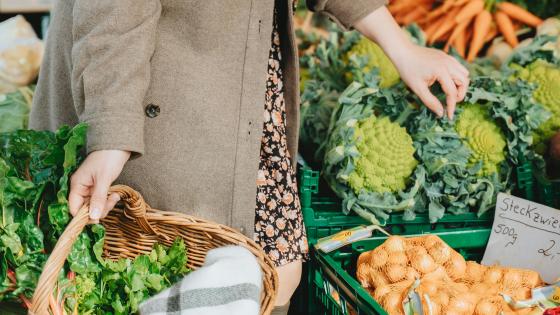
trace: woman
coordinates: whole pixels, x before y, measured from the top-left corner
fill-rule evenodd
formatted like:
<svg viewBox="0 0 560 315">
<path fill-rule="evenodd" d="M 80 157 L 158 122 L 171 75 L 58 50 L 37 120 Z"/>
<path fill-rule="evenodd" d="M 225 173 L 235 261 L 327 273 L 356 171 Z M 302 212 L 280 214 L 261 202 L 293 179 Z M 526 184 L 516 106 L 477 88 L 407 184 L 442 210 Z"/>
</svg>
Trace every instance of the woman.
<svg viewBox="0 0 560 315">
<path fill-rule="evenodd" d="M 89 126 L 86 160 L 71 178 L 70 207 L 75 214 L 87 198 L 91 198 L 91 221 L 95 222 L 104 217 L 117 201 L 119 196 L 106 196 L 110 185 L 116 181 L 137 188 L 154 207 L 184 212 L 231 226 L 254 238 L 276 263 L 280 281 L 276 313 L 286 313 L 290 298 L 299 282 L 302 261 L 307 248 L 294 174 L 298 135 L 298 65 L 293 26 L 293 0 L 196 1 L 192 0 L 96 0 L 68 0 L 56 2 L 49 32 L 45 59 L 41 71 L 30 123 L 34 129 L 54 129 L 63 124 L 86 122 Z M 447 114 L 452 118 L 456 103 L 464 98 L 468 83 L 468 71 L 452 58 L 441 52 L 412 45 L 383 5 L 386 0 L 307 0 L 311 9 L 328 15 L 346 29 L 354 28 L 381 46 L 396 65 L 402 78 L 437 115 L 444 116 L 444 106 L 430 93 L 429 86 L 438 80 L 447 94 Z"/>
</svg>

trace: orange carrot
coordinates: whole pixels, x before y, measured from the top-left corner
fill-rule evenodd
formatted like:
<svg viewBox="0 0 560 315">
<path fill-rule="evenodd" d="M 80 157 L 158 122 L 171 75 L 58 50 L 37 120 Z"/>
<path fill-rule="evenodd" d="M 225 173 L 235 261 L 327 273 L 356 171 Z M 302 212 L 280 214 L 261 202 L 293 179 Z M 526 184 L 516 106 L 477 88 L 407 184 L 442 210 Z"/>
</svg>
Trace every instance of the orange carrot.
<svg viewBox="0 0 560 315">
<path fill-rule="evenodd" d="M 491 28 L 492 16 L 490 12 L 486 10 L 482 10 L 476 17 L 475 22 L 474 20 L 473 34 L 468 53 L 467 60 L 470 62 L 474 61 L 474 60 L 482 48 L 487 35 Z"/>
<path fill-rule="evenodd" d="M 523 8 L 519 6 L 509 2 L 503 2 L 498 4 L 498 9 L 506 14 L 511 18 L 519 21 L 525 24 L 530 26 L 535 27 L 539 26 L 543 21 L 538 17 L 529 12 Z"/>
<path fill-rule="evenodd" d="M 431 37 L 445 21 L 445 19 L 440 19 L 436 21 L 428 26 L 425 30 L 425 34 L 427 39 L 431 38 Z"/>
<path fill-rule="evenodd" d="M 515 48 L 519 43 L 517 36 L 515 32 L 513 24 L 511 20 L 508 15 L 498 10 L 495 14 L 495 21 L 499 30 L 502 34 L 509 45 Z"/>
<path fill-rule="evenodd" d="M 496 23 L 491 23 L 491 25 L 485 37 L 484 42 L 485 43 L 492 41 L 498 34 L 498 30 L 496 25 L 494 24 Z"/>
<path fill-rule="evenodd" d="M 410 24 L 414 22 L 424 14 L 428 11 L 424 8 L 425 7 L 420 6 L 411 11 L 402 18 L 402 24 L 406 25 Z"/>
<path fill-rule="evenodd" d="M 471 22 L 471 20 L 468 20 L 461 23 L 456 26 L 448 39 L 444 49 L 445 52 L 448 52 L 450 47 L 455 41 L 458 36 L 462 33 L 464 34 L 467 28 Z"/>
<path fill-rule="evenodd" d="M 450 0 L 446 0 L 442 5 L 435 9 L 430 12 L 425 18 L 418 22 L 423 23 L 433 22 L 435 19 L 439 18 L 447 12 L 453 6 L 454 2 L 454 1 Z"/>
<path fill-rule="evenodd" d="M 460 33 L 455 40 L 454 44 L 453 44 L 459 54 L 463 59 L 464 57 L 465 59 L 467 50 L 466 49 L 467 43 L 470 39 L 472 35 L 472 29 L 469 27 L 465 29 L 465 31 Z"/>
<path fill-rule="evenodd" d="M 466 20 L 468 20 L 476 16 L 483 10 L 484 10 L 484 4 L 485 4 L 484 0 L 473 0 L 465 5 L 457 15 L 454 20 L 458 23 L 460 23 Z"/>
<path fill-rule="evenodd" d="M 396 2 L 389 5 L 389 11 L 393 14 L 402 13 L 401 11 L 405 10 L 410 7 L 415 7 L 416 5 L 415 1 L 409 0 L 401 0 L 398 2 Z"/>
<path fill-rule="evenodd" d="M 435 42 L 440 39 L 443 35 L 452 30 L 455 25 L 456 27 L 455 18 L 455 17 L 461 9 L 460 7 L 456 7 L 458 8 L 454 8 L 451 12 L 449 12 L 440 27 L 434 32 L 432 36 L 428 38 L 428 43 L 431 44 Z"/>
</svg>

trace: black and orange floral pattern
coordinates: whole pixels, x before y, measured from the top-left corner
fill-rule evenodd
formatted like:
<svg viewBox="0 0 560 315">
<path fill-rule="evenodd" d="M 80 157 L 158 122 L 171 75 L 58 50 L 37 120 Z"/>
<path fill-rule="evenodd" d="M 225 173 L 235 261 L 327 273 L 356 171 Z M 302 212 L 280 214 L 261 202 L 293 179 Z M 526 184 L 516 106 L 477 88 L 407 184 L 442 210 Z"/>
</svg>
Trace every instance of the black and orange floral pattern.
<svg viewBox="0 0 560 315">
<path fill-rule="evenodd" d="M 272 42 L 269 59 L 265 99 L 264 125 L 257 182 L 255 233 L 254 239 L 268 254 L 278 267 L 305 258 L 308 250 L 307 241 L 301 210 L 295 174 L 287 146 L 286 127 L 286 112 L 284 98 L 283 76 L 281 66 L 280 39 L 275 8 Z M 276 0 L 276 5 L 281 1 L 287 0 Z"/>
</svg>

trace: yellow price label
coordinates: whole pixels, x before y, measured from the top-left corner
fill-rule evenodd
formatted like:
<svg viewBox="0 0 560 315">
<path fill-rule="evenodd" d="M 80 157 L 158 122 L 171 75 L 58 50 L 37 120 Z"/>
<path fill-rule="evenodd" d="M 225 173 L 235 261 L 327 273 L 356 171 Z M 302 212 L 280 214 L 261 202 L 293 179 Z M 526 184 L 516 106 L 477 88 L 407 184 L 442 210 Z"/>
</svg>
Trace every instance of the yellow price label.
<svg viewBox="0 0 560 315">
<path fill-rule="evenodd" d="M 551 300 L 556 303 L 560 303 L 560 287 L 556 287 L 554 291 L 551 295 L 550 300 Z"/>
<path fill-rule="evenodd" d="M 340 241 L 344 241 L 348 239 L 352 234 L 352 231 L 342 231 L 332 236 L 332 240 Z"/>
</svg>

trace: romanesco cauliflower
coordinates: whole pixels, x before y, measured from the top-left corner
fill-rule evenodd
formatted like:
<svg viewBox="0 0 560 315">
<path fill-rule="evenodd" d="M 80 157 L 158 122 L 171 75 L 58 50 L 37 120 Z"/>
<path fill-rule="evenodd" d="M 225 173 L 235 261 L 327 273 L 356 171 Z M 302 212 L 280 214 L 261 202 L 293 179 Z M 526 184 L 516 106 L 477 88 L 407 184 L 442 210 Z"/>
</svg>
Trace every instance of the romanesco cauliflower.
<svg viewBox="0 0 560 315">
<path fill-rule="evenodd" d="M 543 146 L 554 134 L 560 130 L 560 68 L 541 60 L 537 60 L 519 72 L 519 77 L 523 79 L 538 85 L 533 95 L 536 100 L 544 106 L 547 110 L 551 112 L 552 117 L 539 127 L 534 134 L 534 143 L 537 147 L 541 147 L 538 151 L 543 151 Z"/>
<path fill-rule="evenodd" d="M 499 164 L 505 160 L 506 139 L 500 128 L 491 118 L 487 110 L 483 107 L 477 104 L 470 104 L 464 106 L 456 125 L 456 131 L 466 142 L 471 151 L 471 155 L 469 161 L 472 165 L 482 162 L 481 175 L 485 176 L 497 173 Z"/>
<path fill-rule="evenodd" d="M 368 118 L 360 122 L 355 131 L 356 146 L 361 156 L 356 160 L 354 172 L 350 174 L 348 181 L 351 188 L 357 193 L 364 189 L 380 193 L 387 192 L 396 192 L 405 189 L 407 181 L 417 166 L 417 162 L 414 157 L 415 150 L 413 146 L 412 139 L 405 129 L 397 124 L 390 121 L 387 117 L 381 118 L 377 118 L 373 115 Z"/>
<path fill-rule="evenodd" d="M 348 60 L 352 55 L 361 56 L 368 56 L 368 62 L 364 72 L 368 72 L 375 68 L 379 68 L 380 78 L 380 87 L 385 88 L 390 87 L 396 84 L 400 81 L 400 76 L 397 70 L 391 61 L 379 46 L 363 36 L 350 50 L 346 56 Z"/>
</svg>

